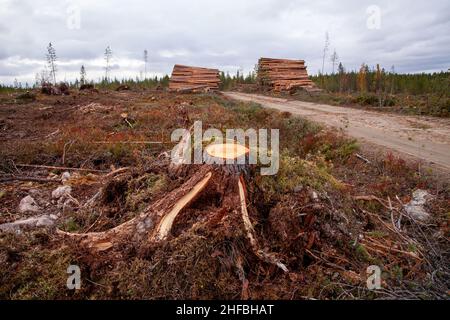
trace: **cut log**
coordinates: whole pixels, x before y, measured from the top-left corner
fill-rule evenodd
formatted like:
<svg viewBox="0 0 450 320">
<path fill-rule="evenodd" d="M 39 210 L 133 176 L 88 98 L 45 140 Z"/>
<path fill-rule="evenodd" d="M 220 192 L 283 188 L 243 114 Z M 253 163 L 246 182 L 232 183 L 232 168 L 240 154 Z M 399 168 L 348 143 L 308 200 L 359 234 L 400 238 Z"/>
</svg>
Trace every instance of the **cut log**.
<svg viewBox="0 0 450 320">
<path fill-rule="evenodd" d="M 220 82 L 219 70 L 215 69 L 202 68 L 198 67 L 194 67 L 179 65 L 175 65 L 173 69 L 171 78 L 169 84 L 169 90 L 179 92 L 200 92 L 214 90 L 218 90 Z"/>
<path fill-rule="evenodd" d="M 262 88 L 267 88 L 270 90 L 280 92 L 287 92 L 295 88 L 300 87 L 304 88 L 309 87 L 314 87 L 314 83 L 309 79 L 304 60 L 273 59 L 271 58 L 261 58 L 258 63 L 258 68 L 257 79 L 258 85 Z"/>
</svg>

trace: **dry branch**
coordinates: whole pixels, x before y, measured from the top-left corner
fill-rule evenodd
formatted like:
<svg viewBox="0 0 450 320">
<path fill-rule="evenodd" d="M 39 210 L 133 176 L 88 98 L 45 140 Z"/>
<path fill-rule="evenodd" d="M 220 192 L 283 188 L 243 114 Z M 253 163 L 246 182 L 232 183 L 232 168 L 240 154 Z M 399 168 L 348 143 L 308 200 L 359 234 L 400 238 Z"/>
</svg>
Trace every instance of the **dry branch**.
<svg viewBox="0 0 450 320">
<path fill-rule="evenodd" d="M 109 171 L 93 169 L 79 168 L 66 167 L 56 166 L 39 165 L 21 164 L 17 164 L 15 165 L 19 167 L 36 168 L 46 169 L 55 170 L 60 170 L 75 171 L 94 172 L 102 173 L 106 173 Z"/>
<path fill-rule="evenodd" d="M 0 178 L 0 182 L 19 181 L 29 181 L 33 182 L 52 183 L 60 183 L 61 181 L 61 179 L 57 179 L 43 178 L 38 177 L 20 176 L 10 176 L 8 177 L 4 177 Z"/>
</svg>

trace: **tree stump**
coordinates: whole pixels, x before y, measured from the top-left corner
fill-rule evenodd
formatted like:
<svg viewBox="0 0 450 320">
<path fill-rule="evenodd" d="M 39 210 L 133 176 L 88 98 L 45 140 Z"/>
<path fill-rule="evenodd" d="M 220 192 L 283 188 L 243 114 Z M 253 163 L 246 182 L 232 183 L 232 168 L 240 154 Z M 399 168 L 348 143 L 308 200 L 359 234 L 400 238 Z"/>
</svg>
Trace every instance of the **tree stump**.
<svg viewBox="0 0 450 320">
<path fill-rule="evenodd" d="M 179 214 L 203 194 L 209 188 L 215 188 L 219 195 L 220 207 L 209 215 L 208 219 L 214 220 L 216 224 L 229 215 L 242 223 L 251 248 L 254 254 L 260 259 L 275 265 L 284 271 L 288 271 L 287 267 L 279 260 L 275 254 L 266 252 L 260 248 L 255 233 L 253 225 L 248 214 L 246 185 L 243 176 L 248 168 L 245 159 L 249 153 L 249 149 L 244 146 L 234 143 L 208 145 L 205 150 L 205 163 L 199 166 L 197 171 L 185 182 L 179 187 L 173 190 L 160 199 L 150 205 L 136 217 L 112 229 L 102 232 L 96 232 L 81 234 L 75 234 L 57 230 L 60 235 L 76 240 L 83 246 L 95 252 L 116 251 L 119 255 L 121 246 L 127 242 L 153 244 L 164 241 L 170 237 L 173 224 Z M 171 170 L 178 171 L 183 164 L 179 163 L 171 167 Z"/>
</svg>

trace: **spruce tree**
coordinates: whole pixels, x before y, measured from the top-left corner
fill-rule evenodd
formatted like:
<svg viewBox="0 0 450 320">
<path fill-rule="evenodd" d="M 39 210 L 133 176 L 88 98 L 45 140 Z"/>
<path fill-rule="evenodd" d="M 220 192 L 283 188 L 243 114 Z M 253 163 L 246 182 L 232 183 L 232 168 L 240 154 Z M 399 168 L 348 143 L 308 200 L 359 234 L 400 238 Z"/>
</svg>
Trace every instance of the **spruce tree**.
<svg viewBox="0 0 450 320">
<path fill-rule="evenodd" d="M 80 84 L 83 85 L 85 84 L 86 80 L 86 73 L 84 65 L 82 65 L 80 71 Z"/>
</svg>

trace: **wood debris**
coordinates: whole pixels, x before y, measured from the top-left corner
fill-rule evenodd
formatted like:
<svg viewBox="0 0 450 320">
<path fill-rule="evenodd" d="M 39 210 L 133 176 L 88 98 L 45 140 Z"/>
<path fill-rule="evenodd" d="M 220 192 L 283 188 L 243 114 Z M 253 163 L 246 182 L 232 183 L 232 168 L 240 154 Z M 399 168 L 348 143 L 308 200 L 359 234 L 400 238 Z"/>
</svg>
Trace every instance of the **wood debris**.
<svg viewBox="0 0 450 320">
<path fill-rule="evenodd" d="M 170 91 L 183 92 L 200 92 L 215 91 L 219 89 L 220 78 L 218 69 L 212 69 L 179 65 L 175 65 L 173 69 L 171 79 L 170 77 L 169 89 Z"/>
</svg>

